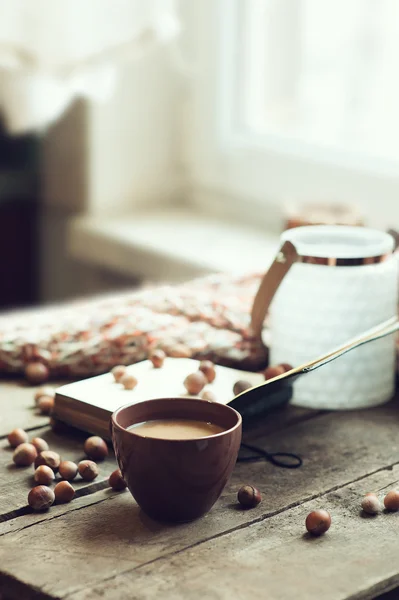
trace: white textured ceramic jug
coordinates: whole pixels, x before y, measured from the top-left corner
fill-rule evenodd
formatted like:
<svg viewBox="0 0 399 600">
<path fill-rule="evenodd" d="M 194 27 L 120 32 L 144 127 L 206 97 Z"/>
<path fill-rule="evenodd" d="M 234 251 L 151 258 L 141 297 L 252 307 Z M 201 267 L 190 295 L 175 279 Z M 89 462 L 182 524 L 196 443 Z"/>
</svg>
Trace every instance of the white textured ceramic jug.
<svg viewBox="0 0 399 600">
<path fill-rule="evenodd" d="M 395 240 L 387 233 L 360 227 L 324 226 L 294 228 L 283 233 L 280 252 L 261 285 L 254 304 L 252 319 L 255 334 L 260 332 L 266 310 L 270 304 L 269 318 L 271 345 L 270 364 L 289 363 L 296 367 L 340 344 L 397 313 L 397 289 L 398 283 L 396 255 L 392 254 Z M 349 409 L 374 406 L 390 399 L 394 392 L 395 360 L 395 340 L 393 335 L 361 347 L 299 380 L 294 385 L 293 404 L 320 409 Z"/>
</svg>

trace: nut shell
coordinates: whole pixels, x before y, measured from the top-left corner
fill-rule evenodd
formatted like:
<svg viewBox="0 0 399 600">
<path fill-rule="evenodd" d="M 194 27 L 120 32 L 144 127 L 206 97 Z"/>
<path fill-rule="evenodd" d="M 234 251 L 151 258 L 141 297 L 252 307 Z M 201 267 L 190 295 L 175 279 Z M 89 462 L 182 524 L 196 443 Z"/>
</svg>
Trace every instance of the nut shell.
<svg viewBox="0 0 399 600">
<path fill-rule="evenodd" d="M 166 355 L 164 351 L 160 349 L 156 349 L 151 352 L 149 356 L 149 359 L 152 363 L 154 368 L 160 368 L 163 366 Z"/>
<path fill-rule="evenodd" d="M 98 476 L 99 472 L 96 463 L 90 460 L 82 460 L 78 465 L 78 471 L 81 477 L 86 481 L 92 481 Z"/>
<path fill-rule="evenodd" d="M 368 493 L 362 500 L 361 504 L 362 510 L 366 513 L 371 515 L 375 515 L 381 512 L 382 508 L 381 503 L 376 495 L 372 493 Z"/>
<path fill-rule="evenodd" d="M 124 490 L 127 486 L 127 484 L 125 480 L 124 480 L 121 472 L 120 469 L 116 469 L 116 470 L 112 472 L 109 478 L 108 482 L 111 488 L 116 491 L 120 491 Z"/>
<path fill-rule="evenodd" d="M 34 479 L 37 484 L 42 485 L 48 486 L 54 481 L 55 477 L 53 470 L 49 467 L 45 465 L 40 465 L 35 471 L 34 475 Z"/>
<path fill-rule="evenodd" d="M 43 396 L 47 396 L 54 397 L 55 393 L 54 389 L 50 386 L 43 386 L 39 388 L 35 391 L 34 398 L 36 404 L 39 399 L 39 398 Z"/>
<path fill-rule="evenodd" d="M 207 380 L 203 372 L 198 371 L 190 374 L 184 379 L 184 385 L 187 391 L 191 395 L 199 395 L 207 383 Z"/>
<path fill-rule="evenodd" d="M 55 500 L 56 504 L 67 503 L 71 501 L 75 495 L 75 491 L 72 485 L 67 481 L 62 481 L 57 483 L 54 489 Z"/>
<path fill-rule="evenodd" d="M 329 513 L 325 510 L 315 510 L 310 513 L 307 517 L 305 523 L 307 531 L 312 535 L 317 536 L 324 534 L 330 528 L 331 522 L 331 517 Z"/>
<path fill-rule="evenodd" d="M 120 380 L 120 382 L 124 387 L 127 390 L 132 390 L 136 387 L 138 382 L 136 378 L 132 375 L 128 374 L 125 374 Z"/>
<path fill-rule="evenodd" d="M 36 511 L 47 510 L 54 502 L 55 496 L 53 491 L 48 487 L 44 485 L 40 485 L 31 489 L 28 495 L 28 503 L 31 508 Z"/>
<path fill-rule="evenodd" d="M 47 367 L 42 363 L 37 361 L 33 362 L 27 364 L 25 368 L 25 376 L 28 381 L 33 384 L 40 384 L 48 380 L 49 376 L 49 371 Z"/>
<path fill-rule="evenodd" d="M 35 447 L 38 453 L 45 451 L 49 449 L 49 445 L 48 444 L 44 439 L 36 437 L 32 439 L 30 443 Z"/>
<path fill-rule="evenodd" d="M 68 481 L 72 481 L 76 476 L 78 472 L 78 468 L 77 464 L 72 461 L 61 461 L 58 471 L 60 476 L 64 479 Z"/>
<path fill-rule="evenodd" d="M 50 396 L 42 396 L 38 399 L 37 404 L 37 406 L 41 413 L 45 415 L 49 415 L 52 413 L 54 406 L 54 397 Z"/>
<path fill-rule="evenodd" d="M 251 485 L 243 485 L 239 490 L 237 496 L 238 501 L 243 507 L 248 508 L 254 508 L 260 503 L 262 499 L 260 491 L 255 487 Z"/>
<path fill-rule="evenodd" d="M 8 441 L 11 447 L 15 448 L 19 445 L 28 441 L 28 435 L 24 430 L 20 428 L 17 428 L 13 430 L 8 434 Z"/>
<path fill-rule="evenodd" d="M 234 384 L 233 389 L 234 396 L 235 395 L 237 395 L 252 387 L 252 385 L 250 382 L 243 380 L 239 380 Z"/>
<path fill-rule="evenodd" d="M 215 380 L 216 376 L 216 372 L 214 364 L 210 361 L 209 360 L 205 360 L 200 362 L 199 369 L 202 373 L 203 372 L 208 382 L 208 383 L 212 383 Z"/>
<path fill-rule="evenodd" d="M 101 437 L 97 436 L 93 436 L 88 438 L 87 438 L 84 444 L 84 450 L 86 454 L 90 459 L 97 460 L 103 460 L 108 454 L 108 447 L 105 441 Z"/>
<path fill-rule="evenodd" d="M 122 365 L 116 365 L 111 371 L 111 372 L 113 375 L 116 382 L 119 382 L 121 379 L 126 373 L 126 366 Z"/>
<path fill-rule="evenodd" d="M 61 461 L 59 454 L 53 451 L 48 450 L 42 452 L 36 457 L 35 462 L 35 468 L 41 465 L 46 465 L 50 467 L 54 472 L 57 472 Z"/>
<path fill-rule="evenodd" d="M 204 400 L 212 402 L 217 402 L 217 398 L 215 394 L 210 390 L 206 390 L 202 392 L 201 397 Z"/>
<path fill-rule="evenodd" d="M 389 511 L 395 511 L 399 510 L 399 491 L 395 490 L 392 490 L 385 496 L 384 501 L 385 508 Z"/>
<path fill-rule="evenodd" d="M 28 443 L 22 443 L 16 448 L 13 454 L 13 462 L 18 466 L 29 466 L 34 462 L 37 457 L 37 450 L 32 444 Z"/>
<path fill-rule="evenodd" d="M 278 365 L 274 366 L 269 366 L 264 372 L 265 381 L 266 380 L 268 380 L 278 376 L 284 374 L 286 371 L 283 365 Z"/>
</svg>

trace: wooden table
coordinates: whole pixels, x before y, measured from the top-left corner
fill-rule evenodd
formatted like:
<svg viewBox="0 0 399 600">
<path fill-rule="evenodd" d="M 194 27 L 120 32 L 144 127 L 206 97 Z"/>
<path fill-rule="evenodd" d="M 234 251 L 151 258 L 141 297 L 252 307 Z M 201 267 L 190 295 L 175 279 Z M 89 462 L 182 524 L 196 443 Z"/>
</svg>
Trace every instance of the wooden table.
<svg viewBox="0 0 399 600">
<path fill-rule="evenodd" d="M 369 491 L 384 492 L 399 484 L 399 407 L 396 401 L 380 408 L 346 413 L 312 412 L 291 407 L 279 412 L 246 434 L 246 438 L 269 449 L 300 453 L 304 460 L 303 468 L 296 470 L 281 469 L 264 462 L 237 464 L 232 478 L 219 501 L 208 515 L 194 523 L 172 526 L 156 523 L 142 514 L 128 492 L 116 493 L 107 488 L 107 476 L 116 467 L 113 456 L 101 464 L 101 476 L 92 484 L 76 483 L 76 497 L 70 504 L 54 506 L 46 513 L 32 513 L 25 502 L 32 482 L 33 468 L 15 468 L 5 435 L 15 426 L 24 427 L 32 435 L 44 437 L 53 449 L 72 460 L 81 459 L 84 436 L 71 432 L 60 434 L 50 431 L 47 418 L 36 414 L 33 405 L 33 390 L 15 382 L 2 382 L 0 389 L 0 600 L 67 598 L 71 600 L 173 598 L 192 600 L 212 599 L 241 600 L 259 598 L 297 600 L 333 600 L 373 598 L 399 585 L 399 514 L 393 513 L 366 518 L 360 514 L 359 505 L 362 495 Z M 305 533 L 304 522 L 307 514 L 315 508 L 326 508 L 332 515 L 332 527 L 324 537 L 311 538 Z M 259 486 L 264 501 L 254 510 L 240 510 L 236 503 L 236 491 L 244 482 Z M 390 597 L 399 598 L 396 590 Z"/>
</svg>

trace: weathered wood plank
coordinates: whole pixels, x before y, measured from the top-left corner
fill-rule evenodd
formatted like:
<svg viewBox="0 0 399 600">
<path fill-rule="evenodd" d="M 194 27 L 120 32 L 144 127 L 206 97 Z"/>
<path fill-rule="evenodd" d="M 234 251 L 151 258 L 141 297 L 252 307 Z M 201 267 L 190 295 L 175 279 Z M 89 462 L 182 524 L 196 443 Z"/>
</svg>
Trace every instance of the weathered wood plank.
<svg viewBox="0 0 399 600">
<path fill-rule="evenodd" d="M 16 467 L 12 461 L 13 450 L 8 444 L 7 440 L 3 438 L 0 442 L 0 522 L 22 507 L 27 507 L 27 496 L 29 491 L 35 484 L 33 478 L 34 466 L 26 467 Z M 41 437 L 47 441 L 51 449 L 59 453 L 63 459 L 77 462 L 85 458 L 83 450 L 83 444 L 87 435 L 75 431 L 66 435 L 59 435 L 52 431 L 49 426 L 32 431 L 32 437 Z M 98 463 L 100 473 L 98 477 L 93 483 L 89 484 L 78 476 L 72 483 L 77 491 L 86 487 L 86 491 L 98 489 L 100 483 L 106 481 L 111 473 L 116 467 L 116 463 L 113 451 L 110 448 L 110 455 L 103 461 Z"/>
<path fill-rule="evenodd" d="M 6 569 L 0 559 L 1 568 L 28 584 L 35 582 L 48 594 L 67 594 L 71 589 L 70 572 L 75 572 L 74 582 L 81 577 L 87 579 L 87 566 L 85 562 L 79 563 L 82 553 L 90 558 L 90 581 L 113 576 L 120 572 L 223 534 L 269 518 L 312 497 L 316 497 L 399 461 L 399 451 L 397 445 L 398 406 L 394 403 L 378 409 L 341 414 L 329 414 L 270 435 L 265 443 L 268 448 L 298 451 L 304 458 L 304 467 L 299 470 L 283 470 L 266 463 L 238 463 L 232 478 L 223 495 L 210 514 L 197 522 L 172 527 L 158 524 L 143 516 L 127 492 L 105 502 L 108 492 L 99 492 L 86 499 L 82 498 L 65 507 L 57 507 L 42 515 L 27 515 L 0 525 L 3 545 L 25 549 L 33 557 L 31 562 L 9 557 Z M 260 488 L 264 496 L 264 502 L 254 511 L 237 511 L 235 499 L 238 487 L 245 482 L 252 482 Z M 82 507 L 85 499 L 92 505 L 76 511 L 78 501 Z M 60 539 L 66 547 L 57 550 Z M 99 504 L 93 505 L 93 496 L 99 499 Z M 42 548 L 45 554 L 36 553 Z"/>
<path fill-rule="evenodd" d="M 44 426 L 48 424 L 49 420 L 48 416 L 41 415 L 34 405 L 34 395 L 35 391 L 39 386 L 31 386 L 26 383 L 22 379 L 18 381 L 1 379 L 0 382 L 0 438 L 7 436 L 10 431 L 16 427 L 21 427 L 28 430 Z M 52 383 L 51 384 L 54 388 L 62 384 L 58 382 Z"/>
<path fill-rule="evenodd" d="M 116 600 L 122 597 L 144 600 L 153 598 L 195 600 L 206 598 L 217 600 L 264 598 L 271 600 L 317 600 L 370 599 L 381 593 L 399 585 L 398 543 L 399 529 L 399 514 L 389 513 L 367 518 L 362 516 L 359 506 L 363 494 L 371 490 L 388 489 L 399 480 L 399 466 L 364 479 L 252 526 L 192 547 L 176 555 L 169 556 L 123 573 L 93 587 L 89 584 L 86 588 L 68 596 L 69 600 L 94 600 L 104 596 L 108 600 Z M 322 538 L 312 538 L 305 532 L 304 521 L 310 511 L 321 507 L 326 508 L 332 515 L 332 527 Z"/>
</svg>

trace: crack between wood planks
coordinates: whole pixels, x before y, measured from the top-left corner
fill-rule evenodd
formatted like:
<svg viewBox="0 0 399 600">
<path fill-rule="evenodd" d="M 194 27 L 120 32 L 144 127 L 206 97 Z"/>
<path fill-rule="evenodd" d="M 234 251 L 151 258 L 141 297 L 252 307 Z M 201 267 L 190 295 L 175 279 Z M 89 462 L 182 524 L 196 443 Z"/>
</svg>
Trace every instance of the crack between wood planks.
<svg viewBox="0 0 399 600">
<path fill-rule="evenodd" d="M 38 429 L 42 429 L 48 427 L 49 425 L 49 423 L 43 423 L 40 425 L 36 425 L 29 427 L 24 428 L 23 427 L 24 431 L 29 432 L 34 431 Z M 0 442 L 3 440 L 7 439 L 8 435 L 9 434 L 3 434 L 5 435 L 0 435 Z"/>
<path fill-rule="evenodd" d="M 92 485 L 81 488 L 75 491 L 75 499 L 96 493 L 97 492 L 109 488 L 108 479 L 107 479 Z M 30 514 L 37 514 L 29 506 L 25 506 L 0 516 L 0 524 L 16 518 Z M 62 513 L 49 518 L 42 519 L 16 530 L 18 532 L 37 524 L 45 522 L 66 514 L 67 513 Z M 86 503 L 84 506 L 70 509 L 68 513 L 88 506 Z M 116 496 L 110 496 L 97 502 L 93 502 L 93 505 L 105 500 L 115 497 Z M 0 533 L 0 537 L 7 534 L 12 532 Z"/>
<path fill-rule="evenodd" d="M 166 553 L 161 556 L 145 562 L 135 567 L 124 570 L 103 579 L 93 587 L 97 587 L 117 577 L 132 573 L 156 563 L 159 561 L 172 558 L 180 554 L 191 550 L 196 547 L 262 522 L 267 520 L 291 509 L 349 486 L 386 470 L 390 470 L 394 467 L 399 465 L 399 461 L 379 468 L 373 471 L 345 483 L 334 486 L 319 493 L 314 494 L 297 501 L 264 515 L 250 521 L 216 534 L 208 538 L 205 538 L 178 550 Z M 77 588 L 62 597 L 65 600 L 77 593 L 90 588 L 90 583 L 89 585 Z M 365 596 L 353 596 L 350 600 L 359 600 Z M 393 588 L 398 584 L 392 584 Z"/>
</svg>

